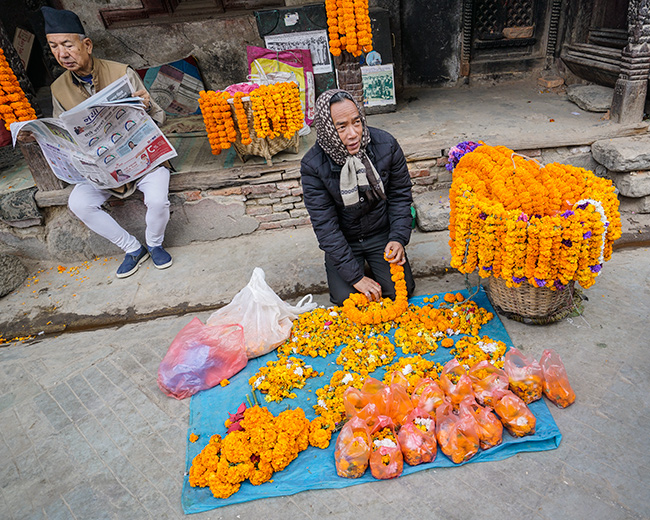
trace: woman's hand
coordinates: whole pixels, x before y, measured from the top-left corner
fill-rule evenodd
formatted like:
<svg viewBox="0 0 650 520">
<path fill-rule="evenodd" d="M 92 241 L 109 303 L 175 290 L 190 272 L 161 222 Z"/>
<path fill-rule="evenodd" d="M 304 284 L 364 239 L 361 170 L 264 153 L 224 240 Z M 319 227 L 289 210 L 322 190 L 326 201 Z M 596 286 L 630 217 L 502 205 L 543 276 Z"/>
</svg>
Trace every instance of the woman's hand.
<svg viewBox="0 0 650 520">
<path fill-rule="evenodd" d="M 367 297 L 369 301 L 381 301 L 382 293 L 380 284 L 365 275 L 360 281 L 353 285 L 356 290 L 363 294 Z"/>
<path fill-rule="evenodd" d="M 385 250 L 385 255 L 390 263 L 395 263 L 399 265 L 403 265 L 406 261 L 405 250 L 401 243 L 396 241 L 392 241 L 387 243 Z"/>
</svg>

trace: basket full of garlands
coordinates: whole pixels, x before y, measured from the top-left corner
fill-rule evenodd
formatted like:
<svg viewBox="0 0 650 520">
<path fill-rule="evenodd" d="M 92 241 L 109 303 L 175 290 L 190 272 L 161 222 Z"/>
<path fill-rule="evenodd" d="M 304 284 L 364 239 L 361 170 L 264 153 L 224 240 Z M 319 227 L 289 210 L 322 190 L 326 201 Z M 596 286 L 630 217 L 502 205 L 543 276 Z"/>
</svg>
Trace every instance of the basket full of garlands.
<svg viewBox="0 0 650 520">
<path fill-rule="evenodd" d="M 265 85 L 254 85 L 246 90 L 232 93 L 228 90 L 220 91 L 201 91 L 199 101 L 208 137 L 213 154 L 217 154 L 233 145 L 240 159 L 245 162 L 246 156 L 254 155 L 264 157 L 268 164 L 272 164 L 272 156 L 286 149 L 298 154 L 299 140 L 298 130 L 303 127 L 304 117 L 300 102 L 300 94 L 297 84 L 293 82 Z"/>
<path fill-rule="evenodd" d="M 593 285 L 604 264 L 611 256 L 613 242 L 621 236 L 619 204 L 612 181 L 595 176 L 590 170 L 553 162 L 544 166 L 503 146 L 489 146 L 482 143 L 464 142 L 450 150 L 448 168 L 454 172 L 450 194 L 450 232 L 451 266 L 466 274 L 476 271 L 483 278 L 490 278 L 487 293 L 494 306 L 512 318 L 535 323 L 549 323 L 567 316 L 574 306 L 574 290 L 576 281 L 585 289 Z"/>
</svg>

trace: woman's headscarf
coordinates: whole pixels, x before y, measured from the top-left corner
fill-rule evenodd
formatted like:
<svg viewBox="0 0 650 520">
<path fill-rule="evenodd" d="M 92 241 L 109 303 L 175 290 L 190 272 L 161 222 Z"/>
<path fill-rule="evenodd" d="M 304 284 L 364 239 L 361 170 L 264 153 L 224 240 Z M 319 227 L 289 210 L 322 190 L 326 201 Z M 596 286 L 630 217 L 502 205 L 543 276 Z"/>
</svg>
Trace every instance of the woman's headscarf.
<svg viewBox="0 0 650 520">
<path fill-rule="evenodd" d="M 383 184 L 374 166 L 366 154 L 366 148 L 370 141 L 370 135 L 363 112 L 351 94 L 344 90 L 338 89 L 332 89 L 321 94 L 317 100 L 315 122 L 317 134 L 317 142 L 325 152 L 334 162 L 342 167 L 340 181 L 341 194 L 345 207 L 359 202 L 359 187 L 370 189 L 368 193 L 377 198 L 386 199 Z M 331 115 L 330 105 L 331 99 L 336 93 L 342 93 L 343 97 L 353 102 L 357 108 L 360 116 L 363 128 L 359 152 L 352 156 L 339 136 Z"/>
</svg>

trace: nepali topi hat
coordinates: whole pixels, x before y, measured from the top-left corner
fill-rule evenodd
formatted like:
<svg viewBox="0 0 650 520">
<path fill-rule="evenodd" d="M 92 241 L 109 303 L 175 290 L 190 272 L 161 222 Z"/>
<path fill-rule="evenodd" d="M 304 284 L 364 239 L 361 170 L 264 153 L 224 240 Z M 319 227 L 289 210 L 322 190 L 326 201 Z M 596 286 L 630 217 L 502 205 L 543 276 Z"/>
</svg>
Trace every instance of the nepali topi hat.
<svg viewBox="0 0 650 520">
<path fill-rule="evenodd" d="M 41 8 L 45 23 L 45 34 L 85 34 L 85 30 L 79 18 L 74 12 L 67 10 L 60 10 L 45 6 Z"/>
</svg>

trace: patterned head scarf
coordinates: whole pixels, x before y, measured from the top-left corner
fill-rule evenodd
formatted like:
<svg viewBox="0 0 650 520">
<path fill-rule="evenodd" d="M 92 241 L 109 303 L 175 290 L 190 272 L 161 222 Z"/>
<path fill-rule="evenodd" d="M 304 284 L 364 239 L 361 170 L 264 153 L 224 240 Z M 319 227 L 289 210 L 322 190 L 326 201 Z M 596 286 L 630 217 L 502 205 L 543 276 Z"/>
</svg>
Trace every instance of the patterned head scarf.
<svg viewBox="0 0 650 520">
<path fill-rule="evenodd" d="M 366 154 L 366 148 L 370 141 L 370 136 L 365 117 L 357 102 L 348 91 L 338 89 L 331 89 L 321 94 L 316 102 L 316 113 L 315 122 L 317 134 L 317 142 L 325 152 L 334 162 L 342 167 L 340 182 L 341 195 L 345 206 L 354 205 L 359 202 L 359 186 L 369 189 L 370 197 L 386 200 L 383 184 L 374 166 Z M 331 115 L 330 104 L 333 96 L 338 93 L 342 93 L 343 97 L 353 102 L 359 112 L 363 128 L 359 152 L 351 156 L 338 133 Z"/>
</svg>

